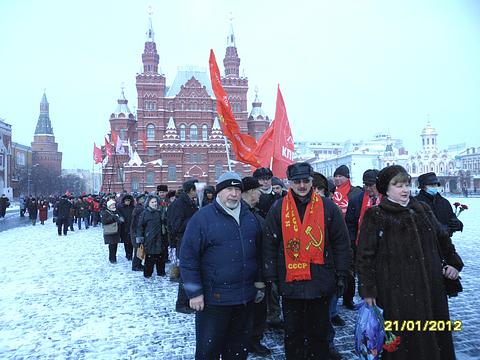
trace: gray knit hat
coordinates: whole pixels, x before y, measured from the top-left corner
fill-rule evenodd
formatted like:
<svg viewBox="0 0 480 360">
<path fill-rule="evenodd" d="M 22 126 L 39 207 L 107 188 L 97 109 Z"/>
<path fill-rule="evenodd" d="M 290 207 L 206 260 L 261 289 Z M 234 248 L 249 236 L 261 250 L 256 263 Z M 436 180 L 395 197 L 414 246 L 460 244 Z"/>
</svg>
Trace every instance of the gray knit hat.
<svg viewBox="0 0 480 360">
<path fill-rule="evenodd" d="M 216 190 L 217 194 L 222 190 L 228 187 L 236 187 L 240 189 L 241 190 L 243 190 L 243 185 L 241 177 L 236 173 L 234 172 L 227 172 L 223 174 L 222 174 L 217 181 Z"/>
</svg>

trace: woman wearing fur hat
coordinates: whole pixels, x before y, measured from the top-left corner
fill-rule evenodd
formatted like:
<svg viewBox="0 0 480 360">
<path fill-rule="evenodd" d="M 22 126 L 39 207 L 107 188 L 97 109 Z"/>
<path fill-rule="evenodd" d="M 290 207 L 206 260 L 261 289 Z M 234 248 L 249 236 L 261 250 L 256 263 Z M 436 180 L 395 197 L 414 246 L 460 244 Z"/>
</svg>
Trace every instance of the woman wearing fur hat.
<svg viewBox="0 0 480 360">
<path fill-rule="evenodd" d="M 356 265 L 359 279 L 359 293 L 370 306 L 377 304 L 384 309 L 384 319 L 400 326 L 393 329 L 394 335 L 400 336 L 400 343 L 395 352 L 383 352 L 382 359 L 455 359 L 452 336 L 447 325 L 444 331 L 423 331 L 428 321 L 449 323 L 449 312 L 444 279 L 456 280 L 463 264 L 446 232 L 442 228 L 428 206 L 410 197 L 410 177 L 404 168 L 396 164 L 385 168 L 379 173 L 376 182 L 377 189 L 383 196 L 379 205 L 368 209 L 365 213 L 360 230 Z M 404 322 L 415 323 L 414 331 L 401 331 L 400 327 Z"/>
<path fill-rule="evenodd" d="M 103 210 L 101 214 L 101 219 L 103 227 L 104 233 L 103 235 L 105 244 L 108 244 L 109 248 L 109 260 L 112 264 L 118 262 L 116 257 L 118 244 L 120 241 L 120 235 L 119 231 L 121 223 L 123 222 L 123 218 L 119 216 L 116 208 L 116 204 L 114 199 L 108 199 L 106 209 Z"/>
<path fill-rule="evenodd" d="M 144 244 L 144 247 L 146 256 L 144 268 L 144 277 L 149 278 L 153 275 L 154 266 L 156 266 L 157 275 L 161 276 L 165 276 L 165 252 L 167 248 L 168 241 L 167 237 L 162 230 L 165 226 L 165 221 L 161 211 L 159 208 L 159 200 L 157 196 L 152 195 L 147 198 L 145 210 L 140 215 L 137 227 L 136 236 L 136 240 L 137 244 Z"/>
</svg>

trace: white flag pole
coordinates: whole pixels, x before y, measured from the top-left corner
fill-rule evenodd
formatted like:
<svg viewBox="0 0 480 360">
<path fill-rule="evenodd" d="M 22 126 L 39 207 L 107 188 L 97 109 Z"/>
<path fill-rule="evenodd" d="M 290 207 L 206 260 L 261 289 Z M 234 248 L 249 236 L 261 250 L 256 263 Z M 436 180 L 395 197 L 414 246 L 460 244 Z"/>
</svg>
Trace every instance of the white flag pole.
<svg viewBox="0 0 480 360">
<path fill-rule="evenodd" d="M 231 167 L 229 151 L 229 147 L 226 136 L 224 136 L 225 145 L 227 158 L 229 172 L 233 171 L 232 170 Z"/>
</svg>

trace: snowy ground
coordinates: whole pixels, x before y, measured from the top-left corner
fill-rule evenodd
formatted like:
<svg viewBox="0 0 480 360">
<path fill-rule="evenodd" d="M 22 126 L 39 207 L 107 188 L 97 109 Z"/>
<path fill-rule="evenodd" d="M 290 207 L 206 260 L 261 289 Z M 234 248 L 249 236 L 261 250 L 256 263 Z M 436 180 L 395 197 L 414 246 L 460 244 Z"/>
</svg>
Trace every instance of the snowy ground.
<svg viewBox="0 0 480 360">
<path fill-rule="evenodd" d="M 0 262 L 0 359 L 192 359 L 194 351 L 194 317 L 173 312 L 177 285 L 159 277 L 144 279 L 141 272 L 131 272 L 131 263 L 125 259 L 123 245 L 119 246 L 118 263 L 113 265 L 108 262 L 107 248 L 104 244 L 100 228 L 76 231 L 60 238 L 50 218 L 47 225 L 27 226 L 0 232 L 0 247 L 4 250 Z M 480 347 L 477 331 L 480 327 L 480 320 L 478 316 L 480 284 L 480 264 L 478 260 L 480 253 L 480 199 L 457 199 L 453 200 L 468 204 L 470 208 L 459 217 L 465 224 L 465 232 L 454 237 L 454 242 L 466 265 L 462 275 L 462 280 L 465 290 L 460 296 L 450 301 L 452 319 L 463 321 L 463 331 L 454 334 L 457 351 L 461 359 L 477 358 Z M 346 359 L 353 359 L 353 328 L 355 313 L 339 306 L 342 317 L 347 320 L 347 326 L 337 329 L 336 345 Z M 275 352 L 269 359 L 283 359 L 282 336 L 281 332 L 268 331 L 263 342 Z"/>
</svg>

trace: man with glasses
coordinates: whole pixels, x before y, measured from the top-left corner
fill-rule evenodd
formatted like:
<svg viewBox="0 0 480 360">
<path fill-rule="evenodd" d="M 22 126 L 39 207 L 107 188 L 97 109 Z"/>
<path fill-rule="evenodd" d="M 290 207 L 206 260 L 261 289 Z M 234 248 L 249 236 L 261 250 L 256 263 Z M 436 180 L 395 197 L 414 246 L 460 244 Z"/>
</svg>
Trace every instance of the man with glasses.
<svg viewBox="0 0 480 360">
<path fill-rule="evenodd" d="M 310 164 L 304 162 L 290 165 L 287 169 L 287 177 L 290 183 L 290 189 L 287 195 L 273 205 L 266 219 L 265 236 L 263 246 L 264 263 L 263 274 L 266 281 L 278 283 L 283 305 L 285 335 L 284 339 L 286 359 L 327 359 L 329 355 L 328 334 L 329 320 L 329 304 L 332 294 L 337 291 L 343 293 L 343 288 L 336 285 L 345 283 L 343 279 L 349 267 L 350 255 L 348 232 L 340 210 L 330 199 L 320 196 L 312 190 L 313 169 Z"/>
<path fill-rule="evenodd" d="M 351 270 L 348 274 L 346 288 L 343 297 L 343 305 L 350 310 L 355 310 L 353 299 L 355 292 L 355 285 L 354 266 L 356 257 L 358 233 L 366 210 L 371 207 L 380 204 L 381 196 L 376 187 L 376 179 L 380 170 L 370 169 L 365 171 L 362 178 L 363 180 L 363 191 L 351 198 L 348 205 L 345 217 L 345 221 L 349 231 L 351 247 L 353 252 L 353 262 L 351 266 Z"/>
</svg>

